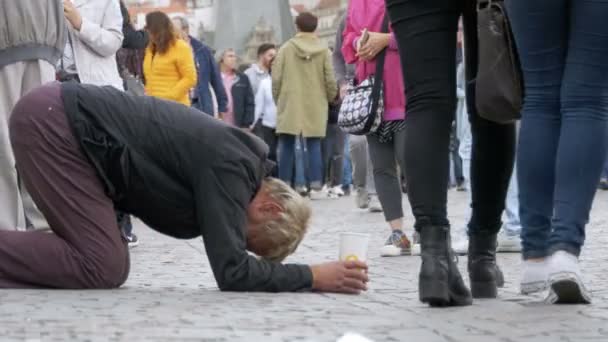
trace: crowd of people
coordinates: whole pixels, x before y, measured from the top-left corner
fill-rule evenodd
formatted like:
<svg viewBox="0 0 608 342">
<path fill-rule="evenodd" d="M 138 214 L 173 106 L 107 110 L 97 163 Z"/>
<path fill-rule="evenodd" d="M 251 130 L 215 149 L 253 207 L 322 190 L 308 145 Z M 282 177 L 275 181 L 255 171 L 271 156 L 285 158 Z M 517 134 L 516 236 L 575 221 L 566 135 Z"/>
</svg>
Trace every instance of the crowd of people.
<svg viewBox="0 0 608 342">
<path fill-rule="evenodd" d="M 115 0 L 26 0 L 0 4 L 0 26 L 19 25 L 0 44 L 0 231 L 0 287 L 106 288 L 120 286 L 129 274 L 128 246 L 139 244 L 128 215 L 135 215 L 155 230 L 177 238 L 202 237 L 218 284 L 224 290 L 290 291 L 304 289 L 356 293 L 366 289 L 365 263 L 339 262 L 308 266 L 279 264 L 304 238 L 311 212 L 307 201 L 353 196 L 356 207 L 385 215 L 388 239 L 379 249 L 382 257 L 409 255 L 420 247 L 422 262 L 419 278 L 420 300 L 432 306 L 470 305 L 473 298 L 495 298 L 505 281 L 496 259 L 496 252 L 523 252 L 521 291 L 526 294 L 547 290 L 550 302 L 590 303 L 578 262 L 596 188 L 608 190 L 608 162 L 596 157 L 608 155 L 608 115 L 604 90 L 608 85 L 607 32 L 598 25 L 608 1 L 506 2 L 526 86 L 521 123 L 496 123 L 478 114 L 475 87 L 479 60 L 475 1 L 351 0 L 339 27 L 335 46 L 328 47 L 317 37 L 318 18 L 305 11 L 294 20 L 298 33 L 282 45 L 261 44 L 255 63 L 243 66 L 235 48 L 216 52 L 190 34 L 188 20 L 158 11 L 146 14 L 144 29 L 134 28 L 124 2 Z M 351 87 L 376 75 L 381 67 L 383 113 L 377 130 L 367 135 L 347 135 L 339 126 L 341 104 Z M 451 187 L 468 193 L 468 225 L 451 230 L 447 209 L 447 192 Z M 415 234 L 407 237 L 402 198 L 407 193 L 415 223 Z M 454 254 L 468 255 L 469 291 L 458 269 Z"/>
</svg>

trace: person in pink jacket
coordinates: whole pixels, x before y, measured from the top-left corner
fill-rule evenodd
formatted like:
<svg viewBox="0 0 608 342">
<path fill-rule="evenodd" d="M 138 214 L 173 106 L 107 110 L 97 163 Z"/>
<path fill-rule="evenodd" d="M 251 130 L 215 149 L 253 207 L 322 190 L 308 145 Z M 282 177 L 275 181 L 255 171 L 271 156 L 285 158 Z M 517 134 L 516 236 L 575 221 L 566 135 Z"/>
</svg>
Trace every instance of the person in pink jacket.
<svg viewBox="0 0 608 342">
<path fill-rule="evenodd" d="M 403 231 L 403 220 L 402 195 L 400 185 L 400 179 L 396 162 L 404 170 L 404 143 L 406 104 L 400 59 L 396 41 L 390 27 L 388 33 L 382 33 L 382 28 L 386 13 L 384 0 L 351 0 L 349 6 L 343 38 L 342 50 L 346 63 L 356 65 L 356 84 L 376 73 L 376 65 L 380 52 L 386 49 L 385 62 L 383 75 L 384 87 L 384 100 L 385 110 L 382 124 L 377 132 L 367 136 L 374 172 L 374 178 L 379 199 L 383 209 L 385 217 L 392 231 L 390 236 L 381 250 L 381 256 L 397 256 L 410 254 L 410 242 Z M 369 39 L 364 43 L 360 41 L 362 33 L 366 28 L 369 33 Z"/>
</svg>

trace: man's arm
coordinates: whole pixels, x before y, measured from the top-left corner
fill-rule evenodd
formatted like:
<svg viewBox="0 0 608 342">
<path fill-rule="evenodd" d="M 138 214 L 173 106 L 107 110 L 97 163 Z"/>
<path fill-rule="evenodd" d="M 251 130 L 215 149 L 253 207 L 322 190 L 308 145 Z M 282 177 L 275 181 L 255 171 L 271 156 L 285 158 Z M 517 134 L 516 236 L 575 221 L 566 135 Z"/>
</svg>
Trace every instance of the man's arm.
<svg viewBox="0 0 608 342">
<path fill-rule="evenodd" d="M 265 79 L 260 84 L 259 88 L 255 96 L 255 107 L 254 118 L 253 122 L 254 124 L 258 122 L 262 116 L 263 112 L 265 108 L 265 93 L 270 89 L 269 84 Z"/>
<path fill-rule="evenodd" d="M 328 102 L 332 102 L 335 100 L 339 90 L 336 80 L 333 67 L 331 62 L 331 58 L 328 51 L 325 58 L 324 73 Z"/>
<path fill-rule="evenodd" d="M 279 98 L 281 91 L 282 81 L 282 77 L 284 66 L 284 62 L 285 46 L 279 50 L 272 67 L 272 90 L 273 96 L 275 103 L 279 104 Z"/>
<path fill-rule="evenodd" d="M 136 30 L 133 26 L 130 19 L 130 15 L 124 1 L 119 2 L 121 12 L 123 19 L 123 32 L 124 38 L 122 44 L 122 48 L 131 49 L 138 49 L 136 50 L 145 49 L 147 46 L 149 37 L 145 30 Z"/>
<path fill-rule="evenodd" d="M 123 38 L 122 28 L 123 20 L 120 8 L 118 1 L 109 1 L 101 24 L 95 23 L 82 16 L 82 23 L 80 28 L 76 28 L 77 34 L 81 41 L 85 43 L 90 48 L 103 57 L 108 57 L 114 55 L 121 46 Z"/>
<path fill-rule="evenodd" d="M 245 112 L 243 118 L 244 121 L 242 127 L 250 127 L 254 123 L 255 109 L 255 97 L 253 91 L 252 85 L 248 77 L 244 75 L 245 83 L 247 83 L 247 88 L 245 98 Z"/>
<path fill-rule="evenodd" d="M 200 181 L 195 192 L 197 200 L 197 214 L 206 250 L 218 287 L 224 291 L 250 291 L 283 292 L 311 289 L 319 291 L 357 294 L 365 290 L 368 281 L 366 263 L 356 261 L 344 262 L 334 262 L 311 266 L 271 262 L 251 256 L 246 251 L 246 213 L 253 191 L 252 181 L 241 162 L 222 162 L 223 166 L 209 171 L 196 178 Z"/>
<path fill-rule="evenodd" d="M 218 64 L 215 61 L 211 53 L 207 48 L 205 52 L 207 54 L 208 64 L 210 75 L 210 84 L 213 89 L 216 96 L 216 100 L 218 105 L 218 113 L 225 113 L 227 110 L 228 102 L 228 98 L 224 87 L 223 82 L 219 68 Z"/>
<path fill-rule="evenodd" d="M 336 33 L 334 50 L 332 56 L 333 64 L 335 71 L 335 75 L 337 82 L 341 85 L 345 83 L 349 78 L 347 74 L 346 62 L 342 53 L 343 33 L 345 29 L 346 21 L 346 14 L 344 14 L 340 21 L 337 32 Z"/>
<path fill-rule="evenodd" d="M 223 162 L 222 166 L 199 176 L 201 180 L 196 190 L 197 200 L 197 214 L 202 233 L 206 251 L 218 286 L 222 291 L 260 291 L 273 292 L 294 291 L 311 288 L 313 284 L 312 270 L 306 265 L 282 264 L 255 258 L 247 253 L 246 238 L 246 212 L 253 190 L 252 184 L 248 184 L 248 176 L 242 164 Z"/>
</svg>

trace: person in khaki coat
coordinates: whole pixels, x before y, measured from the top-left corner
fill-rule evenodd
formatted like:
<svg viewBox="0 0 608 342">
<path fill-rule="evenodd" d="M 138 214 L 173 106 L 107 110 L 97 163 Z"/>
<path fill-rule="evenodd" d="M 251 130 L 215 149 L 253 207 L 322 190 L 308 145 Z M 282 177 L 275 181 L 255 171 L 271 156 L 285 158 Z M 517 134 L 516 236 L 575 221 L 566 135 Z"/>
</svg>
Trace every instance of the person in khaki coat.
<svg viewBox="0 0 608 342">
<path fill-rule="evenodd" d="M 293 175 L 296 143 L 297 139 L 303 138 L 300 142 L 306 149 L 308 165 L 307 174 L 311 189 L 311 197 L 320 196 L 322 187 L 323 166 L 321 152 L 321 139 L 325 137 L 328 114 L 328 103 L 336 97 L 338 90 L 331 61 L 331 56 L 328 47 L 324 45 L 314 33 L 318 24 L 318 19 L 310 13 L 304 12 L 297 17 L 296 24 L 299 32 L 280 49 L 273 65 L 272 83 L 274 100 L 277 104 L 277 133 L 279 137 L 279 176 L 283 181 L 291 183 Z M 299 191 L 306 188 L 305 179 L 297 178 L 295 186 Z"/>
</svg>

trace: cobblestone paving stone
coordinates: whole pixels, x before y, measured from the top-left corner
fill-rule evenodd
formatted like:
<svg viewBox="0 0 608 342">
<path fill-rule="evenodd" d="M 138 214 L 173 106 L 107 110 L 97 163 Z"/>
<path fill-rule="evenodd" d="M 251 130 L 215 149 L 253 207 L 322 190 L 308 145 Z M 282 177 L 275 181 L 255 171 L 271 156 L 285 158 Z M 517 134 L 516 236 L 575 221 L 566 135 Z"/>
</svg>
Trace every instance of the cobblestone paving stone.
<svg viewBox="0 0 608 342">
<path fill-rule="evenodd" d="M 607 260 L 608 193 L 599 193 L 588 230 L 588 242 L 581 259 L 588 286 L 593 292 L 593 306 L 549 306 L 542 303 L 542 299 L 518 296 L 520 255 L 516 254 L 499 254 L 499 260 L 508 282 L 497 300 L 476 301 L 474 305 L 466 308 L 430 309 L 417 301 L 417 275 L 420 259 L 416 257 L 379 258 L 379 249 L 389 232 L 380 215 L 354 209 L 353 198 L 314 202 L 315 218 L 311 231 L 296 254 L 288 260 L 294 262 L 316 262 L 334 259 L 337 254 L 338 232 L 348 231 L 372 233 L 370 272 L 372 280 L 369 293 L 359 296 L 307 293 L 281 294 L 221 293 L 217 290 L 200 241 L 177 241 L 161 236 L 138 224 L 136 228 L 142 244 L 132 251 L 132 273 L 126 285 L 120 289 L 111 291 L 0 290 L 0 341 L 310 341 L 335 341 L 345 332 L 357 332 L 375 341 L 469 342 L 484 341 L 608 341 L 608 288 L 605 284 L 608 269 Z M 450 196 L 450 216 L 455 227 L 464 224 L 465 200 L 464 194 L 453 192 Z M 465 274 L 466 257 L 460 257 L 461 272 Z M 407 221 L 410 228 L 413 221 L 408 213 Z"/>
</svg>

